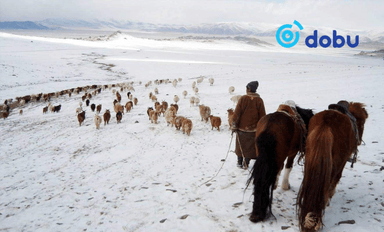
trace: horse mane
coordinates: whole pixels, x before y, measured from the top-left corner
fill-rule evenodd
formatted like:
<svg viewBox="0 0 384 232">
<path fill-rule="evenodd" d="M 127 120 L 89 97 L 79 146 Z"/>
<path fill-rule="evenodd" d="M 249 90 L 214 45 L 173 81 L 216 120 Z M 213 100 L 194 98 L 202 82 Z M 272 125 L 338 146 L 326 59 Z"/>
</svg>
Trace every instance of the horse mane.
<svg viewBox="0 0 384 232">
<path fill-rule="evenodd" d="M 363 119 L 367 119 L 369 115 L 368 114 L 365 108 L 366 106 L 365 104 L 356 102 L 350 102 L 349 109 L 349 110 L 355 117 L 356 118 Z"/>
</svg>

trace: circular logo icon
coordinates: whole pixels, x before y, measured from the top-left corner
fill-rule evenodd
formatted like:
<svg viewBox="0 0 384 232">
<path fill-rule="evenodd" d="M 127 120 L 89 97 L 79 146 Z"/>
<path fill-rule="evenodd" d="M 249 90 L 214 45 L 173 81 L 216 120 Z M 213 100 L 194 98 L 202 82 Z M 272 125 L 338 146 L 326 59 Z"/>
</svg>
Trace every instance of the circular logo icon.
<svg viewBox="0 0 384 232">
<path fill-rule="evenodd" d="M 286 48 L 290 48 L 294 46 L 298 43 L 299 37 L 299 33 L 297 30 L 294 34 L 291 30 L 288 29 L 291 29 L 293 25 L 291 24 L 287 24 L 283 25 L 277 30 L 276 35 L 276 39 L 278 43 L 282 46 Z M 298 22 L 295 20 L 293 24 L 294 24 L 301 30 L 303 29 L 302 25 Z"/>
</svg>

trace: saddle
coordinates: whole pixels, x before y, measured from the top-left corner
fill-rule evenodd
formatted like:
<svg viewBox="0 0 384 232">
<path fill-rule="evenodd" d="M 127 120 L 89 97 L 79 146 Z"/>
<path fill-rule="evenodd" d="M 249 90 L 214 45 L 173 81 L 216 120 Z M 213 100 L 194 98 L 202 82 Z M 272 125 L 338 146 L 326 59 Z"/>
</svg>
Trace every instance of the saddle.
<svg viewBox="0 0 384 232">
<path fill-rule="evenodd" d="M 350 120 L 355 135 L 356 149 L 355 149 L 353 158 L 349 161 L 352 163 L 351 166 L 352 168 L 355 161 L 356 163 L 357 151 L 358 153 L 357 147 L 361 142 L 359 137 L 358 130 L 357 126 L 356 119 L 350 112 L 348 108 L 349 108 L 349 103 L 346 101 L 340 101 L 336 104 L 330 104 L 328 107 L 329 110 L 334 110 L 346 115 Z"/>
</svg>

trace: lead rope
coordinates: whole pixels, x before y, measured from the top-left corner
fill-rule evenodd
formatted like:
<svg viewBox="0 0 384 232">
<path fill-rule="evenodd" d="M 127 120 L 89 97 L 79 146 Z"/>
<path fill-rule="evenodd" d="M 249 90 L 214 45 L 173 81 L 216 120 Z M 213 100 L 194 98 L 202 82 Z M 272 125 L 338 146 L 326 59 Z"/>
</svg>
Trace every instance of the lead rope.
<svg viewBox="0 0 384 232">
<path fill-rule="evenodd" d="M 227 154 L 226 155 L 225 159 L 220 168 L 214 176 L 207 181 L 197 187 L 201 187 L 201 186 L 206 184 L 214 179 L 219 173 L 223 167 L 227 159 L 228 155 L 230 151 L 231 146 L 233 138 L 233 132 L 232 135 L 228 150 Z"/>
</svg>

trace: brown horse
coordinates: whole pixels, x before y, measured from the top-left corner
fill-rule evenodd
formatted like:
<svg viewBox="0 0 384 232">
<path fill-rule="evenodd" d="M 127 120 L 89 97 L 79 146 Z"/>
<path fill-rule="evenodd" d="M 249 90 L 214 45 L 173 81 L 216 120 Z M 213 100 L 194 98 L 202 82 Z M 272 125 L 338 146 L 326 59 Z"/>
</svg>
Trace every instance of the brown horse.
<svg viewBox="0 0 384 232">
<path fill-rule="evenodd" d="M 364 129 L 364 124 L 368 116 L 363 103 L 351 103 L 344 113 L 334 110 L 325 110 L 315 115 L 310 121 L 305 153 L 304 176 L 297 198 L 297 208 L 300 227 L 301 231 L 315 231 L 321 228 L 323 224 L 322 219 L 325 208 L 334 194 L 336 186 L 341 178 L 344 167 L 353 152 L 357 153 L 357 146 L 360 145 Z M 355 130 L 352 121 L 356 121 L 357 130 Z M 348 116 L 349 112 L 353 115 L 352 120 Z"/>
<path fill-rule="evenodd" d="M 280 105 L 278 111 L 265 116 L 257 123 L 256 142 L 256 147 L 257 159 L 253 167 L 252 174 L 247 183 L 249 185 L 252 180 L 254 185 L 254 198 L 252 214 L 249 219 L 253 222 L 258 222 L 267 218 L 272 215 L 271 210 L 273 195 L 273 190 L 276 189 L 279 175 L 284 165 L 284 161 L 288 158 L 285 168 L 286 168 L 282 188 L 286 190 L 290 188 L 288 179 L 292 168 L 294 159 L 298 151 L 304 152 L 305 144 L 305 138 L 308 124 L 313 114 L 312 110 L 303 109 L 297 106 L 292 108 L 287 105 Z"/>
</svg>

